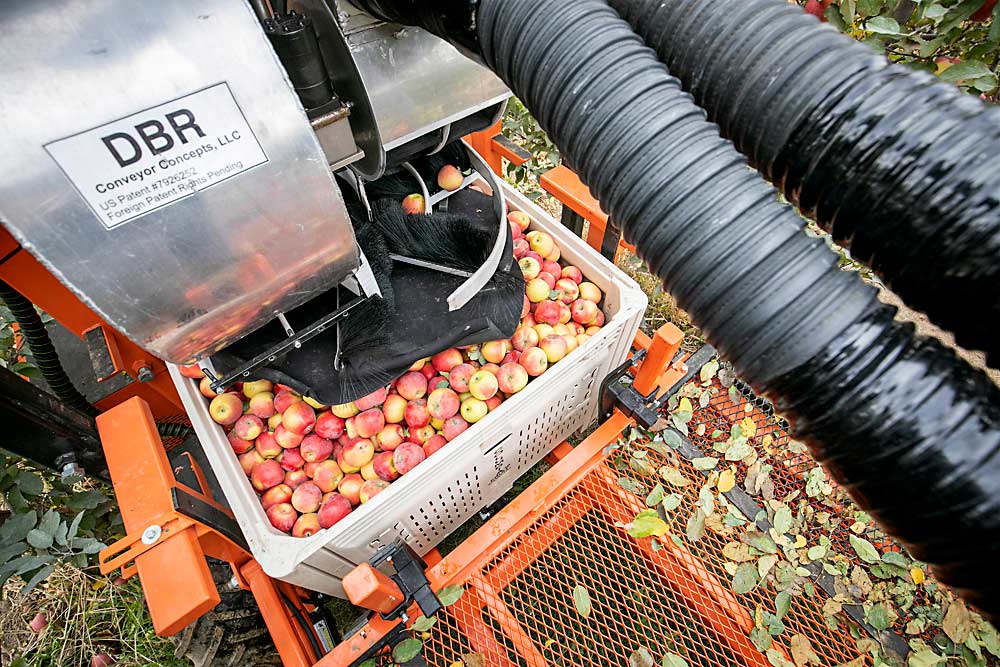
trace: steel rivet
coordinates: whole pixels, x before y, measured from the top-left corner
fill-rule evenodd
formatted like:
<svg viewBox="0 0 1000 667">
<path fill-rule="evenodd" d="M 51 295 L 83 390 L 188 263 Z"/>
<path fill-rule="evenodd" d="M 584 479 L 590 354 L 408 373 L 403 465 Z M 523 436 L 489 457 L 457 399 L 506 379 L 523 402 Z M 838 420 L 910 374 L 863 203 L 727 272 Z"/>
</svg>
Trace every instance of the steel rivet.
<svg viewBox="0 0 1000 667">
<path fill-rule="evenodd" d="M 141 538 L 142 543 L 146 545 L 150 545 L 156 542 L 160 537 L 162 533 L 162 528 L 158 525 L 153 525 L 146 528 L 143 532 Z"/>
</svg>

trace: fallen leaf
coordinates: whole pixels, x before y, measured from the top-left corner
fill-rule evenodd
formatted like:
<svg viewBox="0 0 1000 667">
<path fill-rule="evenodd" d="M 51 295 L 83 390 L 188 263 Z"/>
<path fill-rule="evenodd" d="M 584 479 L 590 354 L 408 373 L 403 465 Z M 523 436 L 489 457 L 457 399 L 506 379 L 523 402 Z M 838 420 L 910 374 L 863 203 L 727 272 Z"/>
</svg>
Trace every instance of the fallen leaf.
<svg viewBox="0 0 1000 667">
<path fill-rule="evenodd" d="M 671 466 L 662 466 L 659 471 L 659 472 L 663 479 L 674 486 L 681 487 L 685 486 L 691 483 L 691 481 L 685 477 L 681 471 L 675 467 Z"/>
<path fill-rule="evenodd" d="M 586 619 L 590 616 L 592 608 L 589 592 L 583 585 L 576 585 L 573 591 L 572 595 L 577 612 Z"/>
<path fill-rule="evenodd" d="M 719 363 L 715 358 L 702 366 L 699 373 L 699 377 L 702 382 L 708 382 L 715 376 L 719 368 Z"/>
<path fill-rule="evenodd" d="M 776 596 L 775 601 L 776 615 L 780 620 L 786 615 L 791 605 L 791 596 L 789 593 L 782 591 Z"/>
<path fill-rule="evenodd" d="M 688 667 L 688 662 L 683 658 L 677 654 L 668 652 L 664 655 L 661 663 L 661 667 Z"/>
<path fill-rule="evenodd" d="M 776 531 L 780 534 L 786 533 L 791 529 L 792 523 L 792 514 L 790 508 L 782 504 L 775 513 L 773 521 L 773 525 Z"/>
<path fill-rule="evenodd" d="M 632 478 L 623 476 L 618 478 L 617 483 L 620 487 L 630 492 L 638 495 L 644 490 L 641 484 Z"/>
<path fill-rule="evenodd" d="M 752 560 L 756 558 L 750 554 L 748 545 L 738 542 L 730 542 L 725 545 L 722 550 L 722 555 L 727 559 L 738 562 L 744 562 Z"/>
<path fill-rule="evenodd" d="M 771 648 L 766 651 L 766 656 L 773 667 L 794 667 L 793 663 L 787 660 L 781 652 L 773 648 Z"/>
<path fill-rule="evenodd" d="M 763 580 L 772 567 L 778 562 L 778 555 L 766 555 L 759 558 L 757 565 L 759 578 Z"/>
<path fill-rule="evenodd" d="M 956 644 L 962 644 L 967 640 L 971 631 L 971 619 L 968 610 L 962 602 L 956 600 L 950 604 L 946 612 L 942 623 L 942 627 L 946 635 Z"/>
<path fill-rule="evenodd" d="M 470 653 L 463 655 L 463 662 L 466 667 L 487 667 L 486 655 L 476 652 L 478 653 Z"/>
<path fill-rule="evenodd" d="M 907 660 L 907 667 L 934 667 L 938 665 L 944 664 L 948 659 L 935 653 L 929 649 L 922 649 L 917 651 L 911 651 Z"/>
<path fill-rule="evenodd" d="M 460 599 L 464 592 L 464 586 L 455 584 L 448 586 L 438 591 L 437 596 L 441 604 L 446 607 L 452 605 Z"/>
<path fill-rule="evenodd" d="M 661 484 L 657 484 L 646 498 L 645 500 L 647 507 L 653 507 L 662 501 L 664 496 L 664 490 Z"/>
<path fill-rule="evenodd" d="M 686 537 L 692 542 L 697 542 L 705 533 L 705 526 L 706 514 L 700 509 L 696 509 L 692 513 L 687 522 L 686 527 Z"/>
<path fill-rule="evenodd" d="M 671 493 L 664 497 L 661 503 L 665 511 L 671 511 L 677 508 L 682 503 L 683 497 L 675 493 Z"/>
<path fill-rule="evenodd" d="M 767 535 L 757 530 L 749 530 L 741 536 L 741 540 L 758 550 L 764 553 L 777 553 L 777 548 L 773 540 Z"/>
<path fill-rule="evenodd" d="M 677 412 L 684 413 L 693 413 L 693 406 L 690 400 L 686 397 L 682 397 L 678 403 Z"/>
<path fill-rule="evenodd" d="M 719 478 L 717 485 L 717 490 L 721 493 L 726 493 L 732 490 L 735 486 L 735 471 L 731 468 L 730 468 L 721 472 Z"/>
<path fill-rule="evenodd" d="M 747 562 L 739 565 L 733 578 L 732 583 L 732 587 L 735 592 L 739 594 L 744 594 L 748 593 L 754 589 L 758 582 L 757 569 L 754 564 Z"/>
<path fill-rule="evenodd" d="M 636 516 L 631 525 L 627 530 L 628 534 L 635 538 L 641 538 L 653 536 L 660 536 L 664 534 L 668 531 L 668 525 L 658 516 L 656 511 L 652 509 L 648 509 L 641 512 Z"/>
<path fill-rule="evenodd" d="M 910 575 L 913 582 L 917 585 L 924 583 L 925 579 L 925 575 L 922 569 L 915 566 L 910 569 Z"/>
<path fill-rule="evenodd" d="M 853 660 L 837 665 L 837 667 L 866 667 L 867 663 L 865 656 L 860 656 Z"/>
<path fill-rule="evenodd" d="M 410 628 L 413 631 L 420 632 L 424 632 L 428 630 L 437 622 L 437 618 L 431 618 L 421 615 L 415 619 Z"/>
<path fill-rule="evenodd" d="M 896 615 L 888 609 L 883 604 L 876 604 L 867 610 L 865 614 L 865 620 L 874 628 L 878 631 L 882 631 L 892 626 Z"/>
<path fill-rule="evenodd" d="M 692 464 L 697 470 L 710 470 L 715 468 L 718 463 L 718 459 L 713 457 L 699 457 L 699 458 L 690 459 Z"/>
<path fill-rule="evenodd" d="M 654 663 L 653 658 L 649 650 L 644 647 L 640 647 L 631 654 L 628 660 L 629 667 L 653 667 Z"/>
<path fill-rule="evenodd" d="M 819 656 L 814 651 L 808 638 L 800 634 L 794 634 L 790 639 L 790 651 L 792 655 L 793 662 L 800 667 L 812 663 L 817 665 L 821 663 Z"/>
<path fill-rule="evenodd" d="M 800 534 L 795 535 L 794 548 L 801 548 L 806 546 L 807 542 L 804 536 Z"/>
<path fill-rule="evenodd" d="M 746 416 L 740 423 L 741 429 L 744 436 L 749 439 L 755 436 L 757 429 L 756 424 L 751 416 Z"/>
<path fill-rule="evenodd" d="M 412 660 L 422 652 L 422 642 L 418 639 L 412 638 L 408 638 L 395 645 L 392 652 L 392 658 L 398 664 L 404 664 Z"/>
<path fill-rule="evenodd" d="M 879 554 L 873 545 L 869 541 L 851 534 L 849 540 L 851 545 L 861 560 L 867 563 L 875 563 L 879 561 Z"/>
</svg>

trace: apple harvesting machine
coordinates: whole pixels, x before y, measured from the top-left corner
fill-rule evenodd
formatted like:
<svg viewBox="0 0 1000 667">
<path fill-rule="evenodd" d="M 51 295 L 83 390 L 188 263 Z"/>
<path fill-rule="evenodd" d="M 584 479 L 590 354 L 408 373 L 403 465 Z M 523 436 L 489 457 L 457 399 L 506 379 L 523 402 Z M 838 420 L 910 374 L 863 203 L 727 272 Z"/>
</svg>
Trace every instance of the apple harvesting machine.
<svg viewBox="0 0 1000 667">
<path fill-rule="evenodd" d="M 178 366 L 198 364 L 218 394 L 244 379 L 267 378 L 324 405 L 346 404 L 390 383 L 418 361 L 445 349 L 510 338 L 519 322 L 525 288 L 505 216 L 514 193 L 497 174 L 502 156 L 518 164 L 524 156 L 495 129 L 514 93 L 560 149 L 563 165 L 588 187 L 613 249 L 620 234 L 750 387 L 769 398 L 840 486 L 942 581 L 995 620 L 1000 587 L 990 570 L 1000 557 L 1000 391 L 984 374 L 935 341 L 918 336 L 856 274 L 842 271 L 827 245 L 802 233 L 804 222 L 775 187 L 907 301 L 996 366 L 1000 337 L 1000 111 L 920 72 L 902 70 L 780 0 L 708 3 L 691 0 L 188 0 L 147 3 L 12 0 L 0 8 L 0 141 L 0 295 L 19 321 L 53 394 L 29 412 L 62 430 L 43 447 L 26 435 L 24 454 L 57 469 L 111 476 L 124 511 L 129 484 L 116 476 L 106 436 L 93 428 L 128 399 L 141 396 L 158 420 L 159 437 L 193 439 L 173 381 Z M 104 390 L 86 399 L 76 390 L 32 316 L 35 304 L 83 341 L 85 365 Z M 621 412 L 635 419 L 662 407 L 656 386 L 629 394 L 604 384 L 600 418 Z M 245 567 L 238 583 L 256 593 L 270 625 L 286 614 L 283 585 Z M 285 664 L 314 664 L 326 655 L 296 629 L 283 634 L 271 627 Z M 464 172 L 460 188 L 433 190 L 435 174 L 450 163 Z M 422 210 L 407 216 L 398 204 L 410 193 L 421 194 Z M 204 606 L 176 615 L 190 623 L 219 599 L 207 591 Z M 362 561 L 341 551 L 333 560 L 349 570 Z M 436 606 L 418 586 L 406 601 Z M 241 546 L 241 527 L 230 520 L 227 539 Z M 396 545 L 396 571 L 414 554 Z M 21 396 L 10 409 L 22 415 L 29 400 Z"/>
</svg>

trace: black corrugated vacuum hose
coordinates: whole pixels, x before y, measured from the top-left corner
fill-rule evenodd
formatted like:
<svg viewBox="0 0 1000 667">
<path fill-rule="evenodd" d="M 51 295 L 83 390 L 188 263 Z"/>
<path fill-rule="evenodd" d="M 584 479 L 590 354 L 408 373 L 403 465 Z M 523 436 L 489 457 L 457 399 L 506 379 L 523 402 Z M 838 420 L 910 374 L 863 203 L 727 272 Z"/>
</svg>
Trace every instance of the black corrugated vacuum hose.
<svg viewBox="0 0 1000 667">
<path fill-rule="evenodd" d="M 750 162 L 862 262 L 866 263 L 911 306 L 925 312 L 935 323 L 954 332 L 959 345 L 986 351 L 990 366 L 1000 364 L 1000 337 L 995 332 L 1000 312 L 1000 110 L 939 81 L 935 76 L 888 63 L 885 58 L 782 0 L 707 2 L 703 0 L 609 0 L 675 75 Z"/>
<path fill-rule="evenodd" d="M 480 0 L 476 17 L 480 55 L 525 103 L 657 275 L 710 340 L 751 384 L 769 395 L 794 422 L 797 433 L 842 486 L 917 558 L 933 564 L 938 577 L 995 619 L 1000 611 L 1000 581 L 992 573 L 1000 558 L 1000 389 L 935 341 L 913 337 L 912 326 L 892 321 L 894 310 L 877 302 L 874 289 L 836 267 L 837 257 L 819 241 L 802 234 L 803 221 L 748 165 L 635 33 L 603 0 Z"/>
<path fill-rule="evenodd" d="M 32 303 L 7 283 L 0 281 L 0 299 L 5 303 L 17 322 L 21 333 L 30 348 L 34 362 L 54 395 L 68 405 L 84 413 L 93 416 L 98 412 L 83 395 L 79 392 L 63 369 L 56 350 L 49 337 L 41 318 Z"/>
</svg>

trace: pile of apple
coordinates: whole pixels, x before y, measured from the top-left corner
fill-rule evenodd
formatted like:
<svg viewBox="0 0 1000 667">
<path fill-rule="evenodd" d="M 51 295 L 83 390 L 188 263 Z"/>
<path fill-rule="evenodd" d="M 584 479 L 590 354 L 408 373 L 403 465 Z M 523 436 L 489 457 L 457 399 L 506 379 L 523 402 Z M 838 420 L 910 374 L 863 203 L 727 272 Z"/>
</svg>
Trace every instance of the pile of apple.
<svg viewBox="0 0 1000 667">
<path fill-rule="evenodd" d="M 198 365 L 182 367 L 183 375 L 201 380 L 200 391 L 208 399 L 211 418 L 226 429 L 229 442 L 274 528 L 298 537 L 308 537 L 339 522 L 356 507 L 367 502 L 484 417 L 596 333 L 604 323 L 599 287 L 585 281 L 579 268 L 559 264 L 560 250 L 549 234 L 527 230 L 531 219 L 517 210 L 508 216 L 514 240 L 514 252 L 527 283 L 520 324 L 511 338 L 460 348 L 450 348 L 414 364 L 406 373 L 386 387 L 353 402 L 328 407 L 295 392 L 289 387 L 264 380 L 239 383 L 225 393 L 216 395 Z"/>
</svg>

